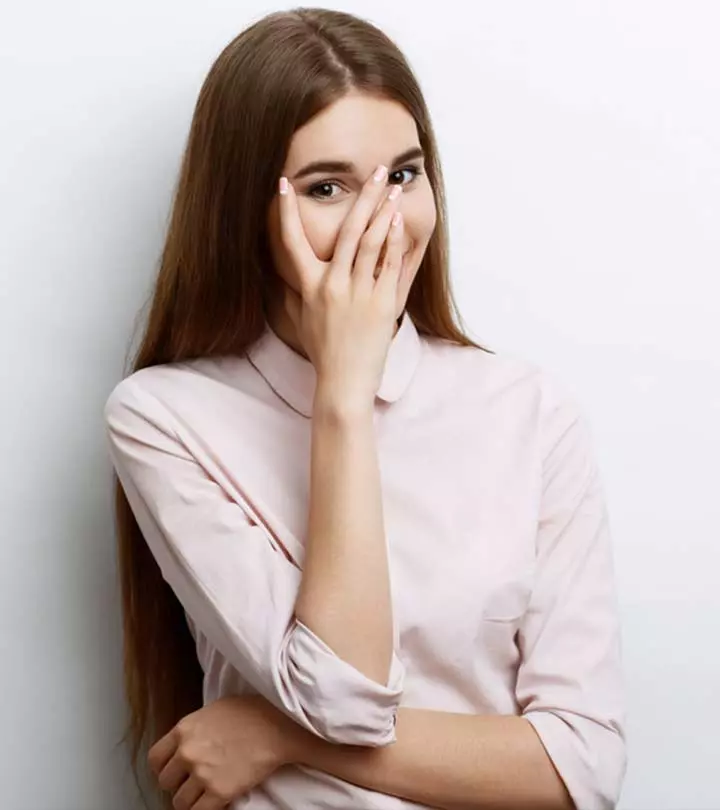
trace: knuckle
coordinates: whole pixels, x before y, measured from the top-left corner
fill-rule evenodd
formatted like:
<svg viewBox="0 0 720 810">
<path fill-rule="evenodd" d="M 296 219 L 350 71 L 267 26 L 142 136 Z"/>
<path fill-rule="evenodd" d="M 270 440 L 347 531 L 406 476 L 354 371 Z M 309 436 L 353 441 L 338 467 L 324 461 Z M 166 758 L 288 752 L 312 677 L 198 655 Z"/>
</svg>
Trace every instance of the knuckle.
<svg viewBox="0 0 720 810">
<path fill-rule="evenodd" d="M 232 791 L 226 786 L 219 786 L 212 789 L 212 792 L 221 802 L 228 803 L 232 801 L 234 797 L 233 791 Z"/>
<path fill-rule="evenodd" d="M 193 722 L 189 718 L 189 716 L 185 716 L 178 721 L 175 725 L 175 732 L 178 736 L 182 736 L 188 732 Z"/>
<path fill-rule="evenodd" d="M 191 762 L 193 757 L 192 746 L 188 741 L 183 741 L 178 745 L 176 753 L 177 756 L 183 763 L 187 763 Z"/>
<path fill-rule="evenodd" d="M 329 309 L 337 307 L 341 301 L 341 297 L 339 293 L 331 288 L 325 288 L 320 297 L 321 309 Z"/>
<path fill-rule="evenodd" d="M 373 230 L 368 230 L 362 237 L 360 241 L 360 251 L 367 253 L 374 252 L 380 249 L 384 241 L 383 235 Z"/>
<path fill-rule="evenodd" d="M 326 281 L 321 290 L 321 299 L 325 302 L 329 302 L 331 303 L 339 301 L 344 295 L 345 285 L 343 281 L 335 277 L 331 277 Z"/>
</svg>

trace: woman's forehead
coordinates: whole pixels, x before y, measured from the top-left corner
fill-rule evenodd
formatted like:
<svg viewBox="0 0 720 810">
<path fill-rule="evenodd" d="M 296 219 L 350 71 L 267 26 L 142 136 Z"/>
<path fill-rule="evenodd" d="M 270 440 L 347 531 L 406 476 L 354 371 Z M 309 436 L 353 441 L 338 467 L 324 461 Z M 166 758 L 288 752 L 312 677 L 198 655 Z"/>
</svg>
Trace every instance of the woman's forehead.
<svg viewBox="0 0 720 810">
<path fill-rule="evenodd" d="M 420 145 L 414 119 L 404 107 L 396 102 L 369 96 L 352 95 L 344 97 L 328 107 L 295 132 L 291 141 L 285 168 L 288 175 L 294 175 L 307 164 L 319 162 L 352 163 L 352 168 L 363 174 L 370 172 L 381 162 L 389 166 L 398 155 Z"/>
</svg>

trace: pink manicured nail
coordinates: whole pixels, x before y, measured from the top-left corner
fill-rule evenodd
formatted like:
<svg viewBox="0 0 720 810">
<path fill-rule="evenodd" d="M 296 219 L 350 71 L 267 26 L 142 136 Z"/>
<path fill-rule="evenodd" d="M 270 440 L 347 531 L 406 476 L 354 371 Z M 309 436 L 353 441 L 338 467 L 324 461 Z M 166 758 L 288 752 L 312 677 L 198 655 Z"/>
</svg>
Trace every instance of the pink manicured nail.
<svg viewBox="0 0 720 810">
<path fill-rule="evenodd" d="M 390 191 L 388 195 L 388 199 L 392 201 L 396 199 L 402 192 L 402 186 L 398 185 L 394 185 Z"/>
<path fill-rule="evenodd" d="M 402 220 L 402 213 L 398 210 L 394 215 L 392 219 L 392 226 L 397 227 L 401 224 Z"/>
<path fill-rule="evenodd" d="M 380 165 L 373 176 L 373 179 L 377 182 L 381 181 L 385 177 L 387 173 L 387 169 L 384 165 Z"/>
<path fill-rule="evenodd" d="M 287 194 L 289 186 L 288 181 L 286 177 L 282 176 L 279 181 L 279 193 L 285 195 L 283 194 Z"/>
</svg>

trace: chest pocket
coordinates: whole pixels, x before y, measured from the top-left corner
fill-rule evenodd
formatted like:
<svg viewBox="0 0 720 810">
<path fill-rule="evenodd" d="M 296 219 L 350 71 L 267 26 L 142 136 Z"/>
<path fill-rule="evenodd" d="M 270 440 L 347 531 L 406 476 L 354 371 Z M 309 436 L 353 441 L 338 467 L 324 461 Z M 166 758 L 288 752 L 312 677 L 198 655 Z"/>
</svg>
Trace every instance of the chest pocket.
<svg viewBox="0 0 720 810">
<path fill-rule="evenodd" d="M 486 543 L 485 548 L 454 546 L 443 549 L 432 559 L 416 560 L 399 574 L 395 594 L 400 631 L 411 645 L 422 638 L 427 650 L 435 650 L 439 654 L 457 660 L 461 650 L 470 651 L 489 631 L 489 626 L 483 631 L 483 625 L 499 625 L 512 637 L 527 609 L 531 597 L 534 568 L 533 555 L 518 542 L 505 546 Z"/>
<path fill-rule="evenodd" d="M 514 554 L 497 560 L 495 564 L 484 564 L 474 571 L 476 577 L 481 620 L 495 622 L 519 623 L 528 607 L 532 588 L 533 570 L 532 560 Z"/>
</svg>

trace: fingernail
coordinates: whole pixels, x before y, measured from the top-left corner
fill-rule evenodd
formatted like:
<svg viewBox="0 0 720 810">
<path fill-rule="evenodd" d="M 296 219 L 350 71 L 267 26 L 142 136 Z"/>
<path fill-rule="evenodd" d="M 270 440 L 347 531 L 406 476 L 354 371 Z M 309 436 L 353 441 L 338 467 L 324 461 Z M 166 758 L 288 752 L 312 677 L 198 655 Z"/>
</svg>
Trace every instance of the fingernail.
<svg viewBox="0 0 720 810">
<path fill-rule="evenodd" d="M 402 221 L 402 213 L 398 210 L 394 215 L 392 219 L 392 225 L 395 227 L 399 227 Z"/>
<path fill-rule="evenodd" d="M 282 176 L 279 180 L 279 194 L 287 194 L 289 186 L 288 181 L 286 177 Z"/>
<path fill-rule="evenodd" d="M 394 185 L 390 191 L 388 195 L 388 200 L 395 200 L 402 192 L 402 186 L 398 185 Z"/>
<path fill-rule="evenodd" d="M 378 182 L 384 179 L 387 173 L 387 169 L 384 165 L 380 165 L 373 176 L 374 181 Z"/>
</svg>

